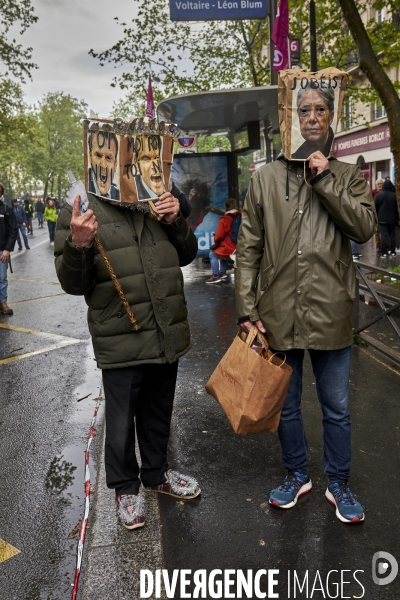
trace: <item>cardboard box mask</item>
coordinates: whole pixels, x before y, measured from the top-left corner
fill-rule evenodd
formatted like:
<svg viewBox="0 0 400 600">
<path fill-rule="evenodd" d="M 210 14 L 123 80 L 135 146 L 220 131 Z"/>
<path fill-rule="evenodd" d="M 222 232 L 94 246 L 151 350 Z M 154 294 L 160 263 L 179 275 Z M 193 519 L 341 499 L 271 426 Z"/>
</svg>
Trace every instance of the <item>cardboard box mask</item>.
<svg viewBox="0 0 400 600">
<path fill-rule="evenodd" d="M 135 119 L 130 123 L 126 123 L 119 119 L 112 120 L 102 119 L 84 119 L 84 150 L 85 186 L 87 191 L 113 203 L 130 204 L 155 200 L 168 189 L 173 156 L 174 138 L 179 134 L 175 125 L 143 118 Z"/>
<path fill-rule="evenodd" d="M 304 161 L 314 152 L 320 150 L 325 156 L 329 157 L 337 125 L 339 121 L 348 77 L 347 73 L 332 67 L 315 72 L 308 72 L 298 69 L 283 70 L 279 72 L 278 85 L 278 104 L 280 128 L 285 159 Z"/>
</svg>

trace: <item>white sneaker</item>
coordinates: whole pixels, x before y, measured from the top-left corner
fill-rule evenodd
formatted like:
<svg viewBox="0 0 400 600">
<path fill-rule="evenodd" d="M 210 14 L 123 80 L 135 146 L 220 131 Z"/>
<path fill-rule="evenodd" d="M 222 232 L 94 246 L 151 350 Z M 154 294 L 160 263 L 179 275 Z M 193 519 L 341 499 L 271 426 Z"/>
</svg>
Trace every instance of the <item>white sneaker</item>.
<svg viewBox="0 0 400 600">
<path fill-rule="evenodd" d="M 145 511 L 143 495 L 139 492 L 139 495 L 117 495 L 115 499 L 116 501 L 116 508 L 117 516 L 119 520 L 125 528 L 130 530 L 142 527 L 145 525 Z"/>
<path fill-rule="evenodd" d="M 50 245 L 53 246 L 54 246 L 54 242 L 50 242 Z"/>
</svg>

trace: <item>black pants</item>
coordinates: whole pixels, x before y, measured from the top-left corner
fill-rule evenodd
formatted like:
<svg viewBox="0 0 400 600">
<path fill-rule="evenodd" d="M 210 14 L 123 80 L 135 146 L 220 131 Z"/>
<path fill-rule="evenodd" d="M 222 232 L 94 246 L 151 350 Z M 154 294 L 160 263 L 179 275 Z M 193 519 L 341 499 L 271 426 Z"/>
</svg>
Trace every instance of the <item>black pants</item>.
<svg viewBox="0 0 400 600">
<path fill-rule="evenodd" d="M 381 248 L 382 254 L 387 254 L 387 245 L 386 236 L 389 235 L 390 243 L 390 251 L 395 254 L 396 252 L 396 223 L 379 223 L 380 230 L 381 236 Z"/>
<path fill-rule="evenodd" d="M 171 364 L 145 364 L 140 366 L 103 370 L 103 379 L 106 404 L 106 427 L 105 462 L 107 486 L 115 490 L 116 494 L 137 494 L 140 488 L 139 467 L 135 452 L 135 421 L 141 460 L 140 478 L 146 486 L 155 486 L 165 481 L 164 474 L 168 467 L 167 453 L 178 366 L 178 361 Z"/>
</svg>

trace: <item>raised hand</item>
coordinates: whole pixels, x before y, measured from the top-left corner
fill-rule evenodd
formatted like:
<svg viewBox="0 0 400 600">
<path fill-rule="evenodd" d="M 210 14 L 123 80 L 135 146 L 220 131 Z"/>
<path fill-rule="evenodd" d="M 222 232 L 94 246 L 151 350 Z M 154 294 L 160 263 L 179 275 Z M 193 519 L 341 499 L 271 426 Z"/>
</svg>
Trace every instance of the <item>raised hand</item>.
<svg viewBox="0 0 400 600">
<path fill-rule="evenodd" d="M 179 213 L 180 209 L 179 201 L 169 192 L 165 192 L 165 193 L 161 195 L 156 203 L 156 209 L 159 214 L 163 215 L 164 221 L 168 223 L 172 223 L 177 217 Z"/>
<path fill-rule="evenodd" d="M 329 162 L 327 158 L 320 151 L 316 151 L 309 156 L 307 160 L 309 161 L 310 169 L 313 175 L 318 175 L 329 168 Z"/>
<path fill-rule="evenodd" d="M 72 217 L 70 225 L 71 236 L 72 242 L 78 246 L 89 247 L 92 243 L 97 232 L 98 225 L 96 217 L 91 209 L 87 210 L 84 214 L 80 215 L 80 205 L 81 199 L 80 195 L 77 195 L 74 200 L 74 204 L 72 210 Z"/>
</svg>

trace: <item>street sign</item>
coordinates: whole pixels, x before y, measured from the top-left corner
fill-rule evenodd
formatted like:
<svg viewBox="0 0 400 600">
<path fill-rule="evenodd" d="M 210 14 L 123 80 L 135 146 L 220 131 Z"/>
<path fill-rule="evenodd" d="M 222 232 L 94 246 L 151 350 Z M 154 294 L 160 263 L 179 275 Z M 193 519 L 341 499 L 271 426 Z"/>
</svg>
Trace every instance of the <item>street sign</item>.
<svg viewBox="0 0 400 600">
<path fill-rule="evenodd" d="M 205 2 L 200 0 L 170 0 L 170 17 L 172 21 L 195 21 L 218 20 L 230 20 L 265 19 L 268 13 L 268 0 L 209 0 Z"/>
<path fill-rule="evenodd" d="M 178 154 L 183 153 L 196 153 L 197 151 L 197 137 L 195 136 L 185 136 L 177 139 L 177 146 L 178 144 L 177 152 Z"/>
<path fill-rule="evenodd" d="M 299 64 L 300 62 L 300 40 L 298 39 L 290 39 L 290 45 L 291 61 L 291 65 L 294 66 Z"/>
</svg>

